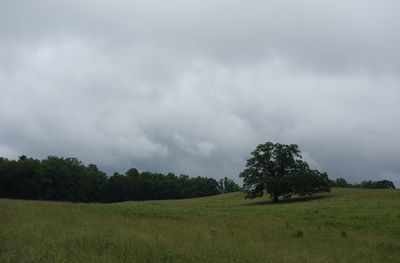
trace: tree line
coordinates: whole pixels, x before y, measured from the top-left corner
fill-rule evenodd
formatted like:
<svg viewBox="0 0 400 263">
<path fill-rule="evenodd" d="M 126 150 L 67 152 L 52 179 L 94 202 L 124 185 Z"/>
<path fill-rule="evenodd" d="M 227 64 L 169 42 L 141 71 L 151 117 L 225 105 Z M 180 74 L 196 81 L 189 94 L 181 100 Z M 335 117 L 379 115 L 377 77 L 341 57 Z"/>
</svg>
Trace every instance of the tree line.
<svg viewBox="0 0 400 263">
<path fill-rule="evenodd" d="M 190 177 L 186 175 L 176 175 L 172 173 L 165 174 L 148 172 L 140 172 L 134 168 L 130 169 L 124 174 L 115 173 L 109 177 L 94 164 L 85 165 L 76 158 L 66 158 L 51 156 L 41 160 L 20 156 L 18 160 L 11 160 L 0 157 L 0 198 L 68 201 L 77 202 L 118 202 L 132 200 L 149 200 L 176 199 L 208 196 L 237 191 L 241 188 L 232 180 L 226 177 L 218 181 L 212 178 L 204 177 Z"/>
<path fill-rule="evenodd" d="M 363 181 L 360 183 L 353 184 L 349 183 L 343 178 L 338 178 L 335 180 L 331 180 L 330 183 L 332 187 L 353 188 L 374 189 L 395 189 L 395 186 L 393 182 L 388 180 L 372 181 L 374 180 Z"/>
</svg>

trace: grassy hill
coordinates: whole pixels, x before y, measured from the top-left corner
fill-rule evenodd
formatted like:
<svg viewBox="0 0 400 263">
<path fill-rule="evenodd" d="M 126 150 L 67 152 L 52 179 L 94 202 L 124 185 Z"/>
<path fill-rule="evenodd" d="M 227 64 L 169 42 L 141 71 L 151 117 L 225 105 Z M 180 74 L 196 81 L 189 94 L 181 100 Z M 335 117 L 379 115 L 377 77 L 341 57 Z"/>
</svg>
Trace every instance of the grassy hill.
<svg viewBox="0 0 400 263">
<path fill-rule="evenodd" d="M 0 262 L 400 262 L 400 190 L 391 190 L 333 189 L 332 193 L 309 199 L 296 199 L 278 204 L 267 203 L 265 198 L 244 201 L 242 193 L 236 193 L 210 197 L 181 200 L 130 202 L 111 204 L 89 204 L 35 201 L 8 200 L 0 199 Z"/>
</svg>

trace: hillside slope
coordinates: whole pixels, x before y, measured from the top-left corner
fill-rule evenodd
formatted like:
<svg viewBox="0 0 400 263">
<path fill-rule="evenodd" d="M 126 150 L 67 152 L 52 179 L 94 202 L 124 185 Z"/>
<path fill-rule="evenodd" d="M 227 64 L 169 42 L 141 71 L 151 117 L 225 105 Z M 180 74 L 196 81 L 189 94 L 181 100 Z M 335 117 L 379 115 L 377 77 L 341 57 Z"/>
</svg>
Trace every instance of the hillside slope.
<svg viewBox="0 0 400 263">
<path fill-rule="evenodd" d="M 277 204 L 266 203 L 267 197 L 251 200 L 244 200 L 242 193 L 236 193 L 210 197 L 181 200 L 130 202 L 111 204 L 90 204 L 12 200 L 0 199 L 0 262 L 400 262 L 400 190 L 390 190 L 333 189 L 332 193 L 309 199 L 295 199 Z"/>
</svg>

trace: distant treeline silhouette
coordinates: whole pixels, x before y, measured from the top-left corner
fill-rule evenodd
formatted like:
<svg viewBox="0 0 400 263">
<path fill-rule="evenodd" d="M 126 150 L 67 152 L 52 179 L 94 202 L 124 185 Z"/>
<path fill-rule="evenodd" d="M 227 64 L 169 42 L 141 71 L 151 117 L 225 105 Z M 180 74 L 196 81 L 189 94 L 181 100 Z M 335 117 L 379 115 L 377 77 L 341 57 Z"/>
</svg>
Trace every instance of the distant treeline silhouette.
<svg viewBox="0 0 400 263">
<path fill-rule="evenodd" d="M 335 180 L 331 180 L 331 187 L 353 188 L 374 189 L 395 189 L 395 186 L 393 182 L 388 180 L 375 181 L 369 180 L 367 181 L 363 181 L 359 184 L 351 184 L 347 182 L 344 178 L 338 178 Z"/>
<path fill-rule="evenodd" d="M 239 186 L 227 177 L 218 181 L 212 178 L 202 177 L 190 177 L 186 175 L 177 176 L 171 173 L 166 175 L 158 173 L 140 172 L 136 169 L 130 169 L 124 174 L 115 173 L 109 177 L 92 163 L 86 166 L 76 158 L 62 158 L 50 155 L 47 159 L 41 160 L 20 156 L 18 160 L 10 160 L 0 157 L 0 198 L 71 201 L 76 202 L 116 202 L 132 200 L 147 200 L 176 199 L 207 196 L 230 192 L 239 191 Z"/>
</svg>

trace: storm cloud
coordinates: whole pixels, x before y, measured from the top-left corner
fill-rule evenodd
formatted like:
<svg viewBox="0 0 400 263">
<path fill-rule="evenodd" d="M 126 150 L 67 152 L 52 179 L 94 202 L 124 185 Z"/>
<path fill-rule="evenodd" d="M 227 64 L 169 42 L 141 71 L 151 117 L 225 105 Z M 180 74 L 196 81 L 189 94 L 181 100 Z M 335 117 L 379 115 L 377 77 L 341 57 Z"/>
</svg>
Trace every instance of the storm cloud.
<svg viewBox="0 0 400 263">
<path fill-rule="evenodd" d="M 390 179 L 400 186 L 400 21 L 398 1 L 332 1 L 237 1 L 208 0 L 132 1 L 70 1 L 15 1 L 2 1 L 0 6 L 0 156 L 15 158 L 23 154 L 38 158 L 54 155 L 77 157 L 87 163 L 95 163 L 109 172 L 135 167 L 141 170 L 182 173 L 220 178 L 226 176 L 238 181 L 238 175 L 255 146 L 266 141 L 298 144 L 305 158 L 313 167 L 327 172 L 332 178 L 343 177 L 353 182 L 370 179 Z"/>
</svg>

